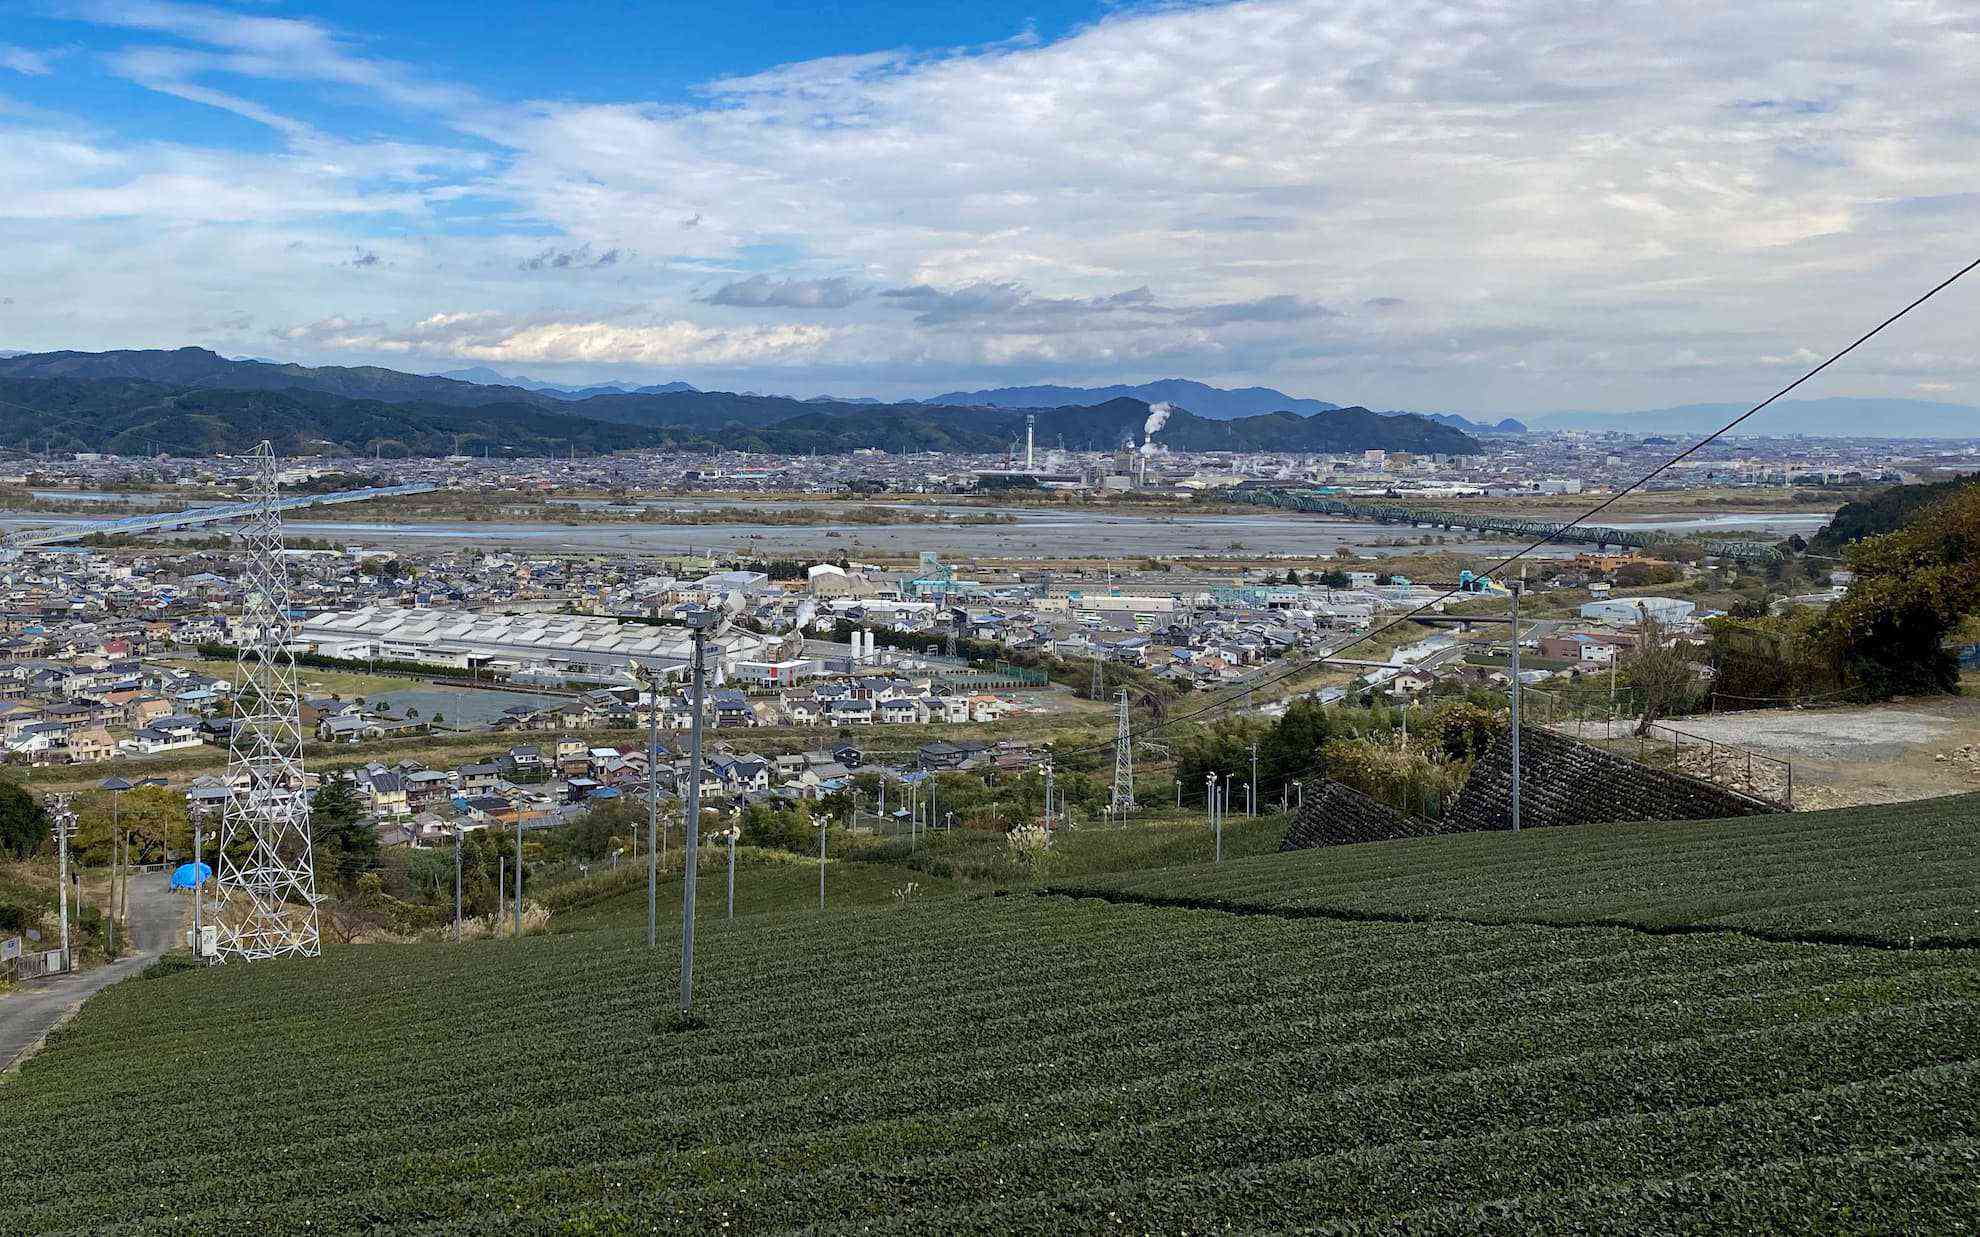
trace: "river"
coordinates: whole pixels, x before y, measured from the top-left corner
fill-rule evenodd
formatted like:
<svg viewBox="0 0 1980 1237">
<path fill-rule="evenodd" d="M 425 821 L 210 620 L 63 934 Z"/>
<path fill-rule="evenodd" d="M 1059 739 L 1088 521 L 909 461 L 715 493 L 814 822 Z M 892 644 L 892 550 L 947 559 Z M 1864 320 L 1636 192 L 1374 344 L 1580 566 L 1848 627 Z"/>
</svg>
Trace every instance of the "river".
<svg viewBox="0 0 1980 1237">
<path fill-rule="evenodd" d="M 1009 524 L 670 524 L 644 523 L 569 525 L 517 522 L 339 522 L 289 518 L 284 525 L 289 535 L 357 544 L 483 545 L 571 553 L 679 554 L 695 551 L 742 551 L 766 557 L 912 556 L 924 549 L 952 557 L 1050 560 L 1232 554 L 1328 557 L 1344 545 L 1376 557 L 1421 552 L 1420 538 L 1431 530 L 1272 512 L 1184 517 L 1086 513 L 1012 507 L 989 510 L 1015 518 Z M 1814 531 L 1829 518 L 1820 514 L 1652 515 L 1612 523 L 1629 528 L 1752 530 L 1757 537 Z M 84 517 L 0 513 L 0 528 L 94 524 Z M 1464 543 L 1463 553 L 1510 553 L 1516 545 L 1497 538 Z M 1572 556 L 1588 547 L 1563 544 L 1535 553 L 1547 556 Z M 986 509 L 955 507 L 944 513 L 983 514 Z M 1402 548 L 1378 543 L 1409 540 Z"/>
</svg>

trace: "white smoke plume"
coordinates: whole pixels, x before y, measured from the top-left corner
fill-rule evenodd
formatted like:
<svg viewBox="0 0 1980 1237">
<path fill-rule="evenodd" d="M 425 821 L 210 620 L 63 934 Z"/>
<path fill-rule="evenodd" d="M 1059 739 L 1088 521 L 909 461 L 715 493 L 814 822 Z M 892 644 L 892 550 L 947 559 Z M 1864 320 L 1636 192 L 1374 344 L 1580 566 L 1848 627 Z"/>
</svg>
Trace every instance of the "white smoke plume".
<svg viewBox="0 0 1980 1237">
<path fill-rule="evenodd" d="M 1175 409 L 1172 405 L 1165 401 L 1150 405 L 1150 411 L 1144 425 L 1144 440 L 1140 450 L 1142 455 L 1153 455 L 1156 449 L 1152 440 L 1154 435 L 1162 429 Z"/>
</svg>

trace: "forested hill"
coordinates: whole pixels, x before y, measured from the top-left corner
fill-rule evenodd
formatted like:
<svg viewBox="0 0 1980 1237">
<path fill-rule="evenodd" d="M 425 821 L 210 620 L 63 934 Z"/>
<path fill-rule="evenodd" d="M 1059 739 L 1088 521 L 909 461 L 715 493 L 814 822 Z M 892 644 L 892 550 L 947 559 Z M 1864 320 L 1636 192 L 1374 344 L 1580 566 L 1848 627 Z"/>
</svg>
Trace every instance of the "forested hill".
<svg viewBox="0 0 1980 1237">
<path fill-rule="evenodd" d="M 1868 537 L 1889 533 L 1908 523 L 1927 507 L 1961 490 L 1980 483 L 1980 474 L 1937 482 L 1894 486 L 1869 497 L 1844 504 L 1826 526 L 1810 540 L 1816 549 L 1833 550 Z"/>
<path fill-rule="evenodd" d="M 194 455 L 240 451 L 267 437 L 285 454 L 434 455 L 495 452 L 517 456 L 650 448 L 832 454 L 870 448 L 899 452 L 999 453 L 1024 438 L 1025 412 L 981 407 L 839 402 L 699 391 L 638 392 L 571 399 L 376 368 L 311 367 L 227 360 L 200 349 L 167 352 L 49 353 L 0 358 L 0 448 Z M 1156 442 L 1178 451 L 1348 452 L 1371 449 L 1458 454 L 1480 450 L 1472 436 L 1419 416 L 1348 408 L 1302 416 L 1289 411 L 1219 421 L 1174 411 Z M 1141 439 L 1149 404 L 1121 397 L 1093 406 L 1042 410 L 1036 414 L 1038 446 L 1105 451 Z"/>
</svg>

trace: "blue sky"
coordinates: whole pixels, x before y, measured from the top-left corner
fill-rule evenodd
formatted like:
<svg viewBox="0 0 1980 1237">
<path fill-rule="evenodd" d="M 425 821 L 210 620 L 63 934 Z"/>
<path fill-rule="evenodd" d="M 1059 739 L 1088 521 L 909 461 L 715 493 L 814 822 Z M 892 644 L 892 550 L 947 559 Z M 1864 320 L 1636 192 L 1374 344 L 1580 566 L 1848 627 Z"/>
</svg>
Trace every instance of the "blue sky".
<svg viewBox="0 0 1980 1237">
<path fill-rule="evenodd" d="M 1492 412 L 1661 405 L 1757 395 L 1971 256 L 1980 14 L 1956 0 L 1876 0 L 1828 9 L 1782 0 L 1736 6 L 1566 0 L 1244 0 L 1228 3 L 966 5 L 731 3 L 723 5 L 19 0 L 0 36 L 0 347 L 210 346 L 227 353 L 436 371 L 474 363 L 556 380 L 686 380 L 736 389 L 893 395 L 1032 381 L 1101 383 L 1180 375 L 1229 384 L 1260 382 L 1343 403 Z M 1980 403 L 1970 332 L 1975 294 L 1962 291 L 1810 394 L 1882 394 Z"/>
</svg>

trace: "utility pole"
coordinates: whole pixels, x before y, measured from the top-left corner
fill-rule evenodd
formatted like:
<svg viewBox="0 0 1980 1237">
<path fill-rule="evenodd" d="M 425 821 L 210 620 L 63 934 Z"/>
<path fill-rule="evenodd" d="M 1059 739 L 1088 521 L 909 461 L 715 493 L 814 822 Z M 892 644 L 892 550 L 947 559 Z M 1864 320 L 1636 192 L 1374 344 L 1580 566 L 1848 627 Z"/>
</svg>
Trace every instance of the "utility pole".
<svg viewBox="0 0 1980 1237">
<path fill-rule="evenodd" d="M 71 952 L 68 909 L 68 844 L 72 820 L 69 810 L 69 796 L 65 794 L 52 796 L 52 826 L 58 845 L 58 877 L 59 915 L 64 972 L 71 972 L 75 969 Z"/>
<path fill-rule="evenodd" d="M 657 808 L 658 770 L 657 744 L 658 678 L 649 667 L 640 667 L 640 676 L 646 680 L 648 695 L 648 723 L 647 785 L 648 797 L 648 948 L 656 947 L 657 942 L 658 815 Z M 637 850 L 637 833 L 635 829 L 635 854 Z"/>
<path fill-rule="evenodd" d="M 1520 794 L 1521 771 L 1520 700 L 1521 686 L 1519 666 L 1520 642 L 1519 604 L 1523 581 L 1512 581 L 1511 586 L 1511 624 L 1512 636 L 1510 662 L 1511 678 L 1511 718 L 1510 751 L 1512 773 L 1509 805 L 1511 831 L 1517 835 L 1521 825 Z"/>
<path fill-rule="evenodd" d="M 514 936 L 519 941 L 522 935 L 523 883 L 522 818 L 518 811 L 515 834 L 515 844 L 516 876 L 514 882 Z"/>
<path fill-rule="evenodd" d="M 736 848 L 740 828 L 733 825 L 728 831 L 727 896 L 727 918 L 733 919 L 734 913 Z"/>
<path fill-rule="evenodd" d="M 506 901 L 506 857 L 498 856 L 498 902 L 494 912 L 493 925 L 495 930 L 499 930 L 499 922 L 502 909 Z"/>
<path fill-rule="evenodd" d="M 204 829 L 201 822 L 193 821 L 195 891 L 194 920 L 194 951 L 196 957 L 205 958 L 203 943 L 203 897 L 205 881 L 205 872 L 201 856 Z"/>
<path fill-rule="evenodd" d="M 1257 763 L 1258 747 L 1257 743 L 1254 739 L 1250 745 L 1251 779 L 1247 786 L 1248 816 L 1256 817 Z"/>
<path fill-rule="evenodd" d="M 454 827 L 455 909 L 454 924 L 454 943 L 460 943 L 462 936 L 463 887 L 462 874 L 462 829 L 458 821 Z"/>
<path fill-rule="evenodd" d="M 1053 827 L 1053 766 L 1049 760 L 1043 764 L 1044 784 L 1044 822 L 1048 835 Z"/>
<path fill-rule="evenodd" d="M 827 820 L 821 816 L 819 824 L 819 908 L 821 912 L 825 910 L 826 902 Z"/>
</svg>

